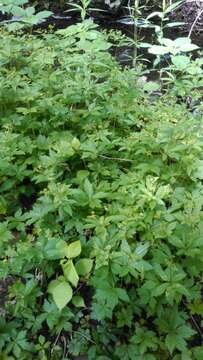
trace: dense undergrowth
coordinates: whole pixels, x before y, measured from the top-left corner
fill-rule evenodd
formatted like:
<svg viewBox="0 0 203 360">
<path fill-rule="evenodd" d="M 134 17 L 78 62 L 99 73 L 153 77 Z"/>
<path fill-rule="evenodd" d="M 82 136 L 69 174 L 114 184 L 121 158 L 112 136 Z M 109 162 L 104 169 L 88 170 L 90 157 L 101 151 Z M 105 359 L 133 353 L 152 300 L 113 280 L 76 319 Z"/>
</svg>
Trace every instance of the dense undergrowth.
<svg viewBox="0 0 203 360">
<path fill-rule="evenodd" d="M 1 359 L 73 359 L 79 355 L 86 355 L 89 360 L 180 360 L 203 360 L 201 323 L 203 312 L 202 293 L 203 243 L 203 182 L 203 124 L 200 110 L 191 111 L 183 100 L 191 93 L 191 79 L 178 77 L 176 86 L 154 95 L 140 80 L 142 73 L 138 70 L 121 69 L 106 50 L 110 48 L 106 35 L 96 30 L 90 20 L 54 34 L 13 36 L 2 31 L 0 35 L 0 112 L 1 116 L 0 149 L 0 212 L 1 286 L 5 290 L 1 300 L 0 341 Z"/>
</svg>

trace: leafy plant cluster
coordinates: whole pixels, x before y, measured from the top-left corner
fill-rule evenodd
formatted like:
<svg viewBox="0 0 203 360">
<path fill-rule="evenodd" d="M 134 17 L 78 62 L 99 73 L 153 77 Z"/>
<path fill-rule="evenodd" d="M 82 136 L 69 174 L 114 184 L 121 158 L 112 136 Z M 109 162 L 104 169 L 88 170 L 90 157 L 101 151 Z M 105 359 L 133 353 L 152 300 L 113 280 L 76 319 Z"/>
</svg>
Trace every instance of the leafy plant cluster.
<svg viewBox="0 0 203 360">
<path fill-rule="evenodd" d="M 7 34 L 1 29 L 0 38 L 0 112 L 1 116 L 0 135 L 0 248 L 1 254 L 0 287 L 5 289 L 1 302 L 0 339 L 1 359 L 73 359 L 79 355 L 86 355 L 89 360 L 169 360 L 201 360 L 203 356 L 202 345 L 202 319 L 203 215 L 202 211 L 203 201 L 203 125 L 201 113 L 197 108 L 195 112 L 191 112 L 174 89 L 174 81 L 184 93 L 200 98 L 200 90 L 196 83 L 191 83 L 189 68 L 196 68 L 188 55 L 189 66 L 174 63 L 172 73 L 178 78 L 168 84 L 161 96 L 154 91 L 153 83 L 141 83 L 142 70 L 121 69 L 107 51 L 112 46 L 107 35 L 99 32 L 90 19 L 69 28 L 40 36 Z M 201 64 L 199 64 L 198 83 L 202 80 Z"/>
<path fill-rule="evenodd" d="M 12 16 L 13 17 L 9 20 L 5 20 L 0 23 L 5 24 L 6 24 L 9 31 L 16 31 L 25 28 L 30 27 L 32 28 L 33 26 L 38 24 L 43 21 L 47 18 L 52 14 L 52 12 L 44 10 L 36 13 L 35 8 L 36 7 L 30 6 L 29 5 L 28 0 L 3 0 L 0 4 L 0 13 Z"/>
</svg>

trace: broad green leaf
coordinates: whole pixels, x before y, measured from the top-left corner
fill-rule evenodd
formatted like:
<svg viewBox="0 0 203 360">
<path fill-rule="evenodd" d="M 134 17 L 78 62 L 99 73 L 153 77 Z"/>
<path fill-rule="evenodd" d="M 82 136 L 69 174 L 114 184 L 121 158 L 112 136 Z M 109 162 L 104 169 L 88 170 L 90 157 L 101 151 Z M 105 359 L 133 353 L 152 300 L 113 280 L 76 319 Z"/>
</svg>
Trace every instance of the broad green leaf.
<svg viewBox="0 0 203 360">
<path fill-rule="evenodd" d="M 73 258 L 79 256 L 81 252 L 81 246 L 80 241 L 76 241 L 68 245 L 65 241 L 61 240 L 56 244 L 56 248 L 58 252 L 60 257 L 62 258 L 66 257 L 69 258 Z"/>
<path fill-rule="evenodd" d="M 186 69 L 190 63 L 190 59 L 186 56 L 182 55 L 175 55 L 177 56 L 172 56 L 171 60 L 174 65 L 175 65 L 178 70 L 182 71 Z"/>
<path fill-rule="evenodd" d="M 65 257 L 67 252 L 68 246 L 66 242 L 62 240 L 60 240 L 56 245 L 56 249 L 58 253 L 58 254 L 61 258 Z"/>
<path fill-rule="evenodd" d="M 72 301 L 73 304 L 77 307 L 85 307 L 84 299 L 80 296 L 73 296 Z"/>
<path fill-rule="evenodd" d="M 49 283 L 47 291 L 51 294 L 54 288 L 62 282 L 66 281 L 65 280 L 64 276 L 59 276 L 57 279 L 53 280 Z"/>
<path fill-rule="evenodd" d="M 53 13 L 50 11 L 45 11 L 47 10 L 39 12 L 36 14 L 36 17 L 41 20 L 42 19 L 44 19 L 50 17 Z"/>
<path fill-rule="evenodd" d="M 25 14 L 27 17 L 32 16 L 35 12 L 35 8 L 33 7 L 29 7 L 25 9 Z"/>
<path fill-rule="evenodd" d="M 171 49 L 174 45 L 174 41 L 168 38 L 162 38 L 160 42 L 161 42 L 162 45 L 164 45 L 169 48 L 171 47 Z"/>
<path fill-rule="evenodd" d="M 67 261 L 65 260 L 61 262 L 61 264 L 64 274 L 65 278 L 75 287 L 77 287 L 79 279 L 77 272 L 71 259 Z"/>
<path fill-rule="evenodd" d="M 148 81 L 150 82 L 146 82 L 143 86 L 144 91 L 148 92 L 148 93 L 156 91 L 160 89 L 160 84 L 157 84 L 159 83 L 152 81 Z"/>
<path fill-rule="evenodd" d="M 22 17 L 26 15 L 26 13 L 24 9 L 18 6 L 13 6 L 12 8 L 12 12 L 13 16 L 20 17 Z"/>
<path fill-rule="evenodd" d="M 11 4 L 10 5 L 16 4 L 14 5 L 19 5 L 17 6 L 23 5 L 28 3 L 28 0 L 4 0 L 0 2 L 7 5 Z"/>
<path fill-rule="evenodd" d="M 93 260 L 89 259 L 82 259 L 78 260 L 78 261 L 75 266 L 78 274 L 82 276 L 85 276 L 89 274 L 92 268 L 93 264 Z"/>
<path fill-rule="evenodd" d="M 197 45 L 193 44 L 185 44 L 184 46 L 184 44 L 180 46 L 179 51 L 180 52 L 188 52 L 196 50 L 199 48 Z"/>
<path fill-rule="evenodd" d="M 169 49 L 166 46 L 155 45 L 151 46 L 148 50 L 150 54 L 151 53 L 155 55 L 164 55 L 168 53 L 169 53 Z"/>
<path fill-rule="evenodd" d="M 68 283 L 64 281 L 54 280 L 49 284 L 48 288 L 48 292 L 52 294 L 53 298 L 55 303 L 59 309 L 60 310 L 62 310 L 72 298 L 73 293 L 72 290 L 72 289 Z"/>
<path fill-rule="evenodd" d="M 188 44 L 191 44 L 191 39 L 187 37 L 179 37 L 174 40 L 173 39 L 173 43 L 177 46 L 180 46 Z"/>
<path fill-rule="evenodd" d="M 174 45 L 179 51 L 180 52 L 186 52 L 196 50 L 198 49 L 198 46 L 194 44 L 191 43 L 191 39 L 187 37 L 182 37 L 180 38 L 176 38 L 178 39 L 174 40 Z"/>
<path fill-rule="evenodd" d="M 81 244 L 79 240 L 77 241 L 76 241 L 67 246 L 66 253 L 65 251 L 65 256 L 69 258 L 74 258 L 80 255 L 81 251 Z"/>
<path fill-rule="evenodd" d="M 75 151 L 76 149 L 76 151 L 80 149 L 80 142 L 77 138 L 73 138 L 72 143 L 71 141 L 71 146 L 72 146 Z"/>
</svg>

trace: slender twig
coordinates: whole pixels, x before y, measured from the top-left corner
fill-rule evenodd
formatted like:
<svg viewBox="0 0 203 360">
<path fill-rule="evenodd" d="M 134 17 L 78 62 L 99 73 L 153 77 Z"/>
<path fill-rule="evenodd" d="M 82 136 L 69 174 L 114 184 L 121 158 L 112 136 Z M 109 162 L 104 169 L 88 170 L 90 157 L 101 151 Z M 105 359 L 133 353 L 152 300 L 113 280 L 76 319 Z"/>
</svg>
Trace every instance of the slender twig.
<svg viewBox="0 0 203 360">
<path fill-rule="evenodd" d="M 78 292 L 79 290 L 85 286 L 85 283 L 83 283 L 77 288 L 76 289 L 73 293 L 74 294 Z"/>
<path fill-rule="evenodd" d="M 65 335 L 64 337 L 63 335 L 62 340 L 64 344 L 63 349 L 63 358 L 65 358 L 66 354 L 67 345 Z"/>
<path fill-rule="evenodd" d="M 193 316 L 194 315 L 190 315 L 192 321 L 196 329 L 201 337 L 202 337 L 202 333 L 201 329 Z"/>
<path fill-rule="evenodd" d="M 99 157 L 100 157 L 107 160 L 111 160 L 120 161 L 133 163 L 134 161 L 129 159 L 116 157 L 111 157 L 103 155 L 99 155 Z"/>
<path fill-rule="evenodd" d="M 54 350 L 54 348 L 57 344 L 61 333 L 61 331 L 60 331 L 57 336 L 52 347 L 51 352 L 52 354 Z"/>
<path fill-rule="evenodd" d="M 202 331 L 197 322 L 192 314 L 190 314 L 190 318 L 193 324 L 200 336 L 202 339 Z M 185 301 L 183 301 L 184 305 L 187 306 L 187 302 Z"/>
<path fill-rule="evenodd" d="M 198 20 L 201 16 L 203 13 L 203 8 L 197 15 L 193 23 L 189 32 L 188 38 L 189 37 L 190 38 L 192 34 L 194 28 Z"/>
<path fill-rule="evenodd" d="M 133 65 L 134 69 L 136 67 L 138 52 L 138 47 L 137 49 L 138 41 L 138 30 L 137 26 L 138 18 L 139 4 L 139 0 L 135 0 L 134 7 L 134 50 L 133 61 Z"/>
</svg>

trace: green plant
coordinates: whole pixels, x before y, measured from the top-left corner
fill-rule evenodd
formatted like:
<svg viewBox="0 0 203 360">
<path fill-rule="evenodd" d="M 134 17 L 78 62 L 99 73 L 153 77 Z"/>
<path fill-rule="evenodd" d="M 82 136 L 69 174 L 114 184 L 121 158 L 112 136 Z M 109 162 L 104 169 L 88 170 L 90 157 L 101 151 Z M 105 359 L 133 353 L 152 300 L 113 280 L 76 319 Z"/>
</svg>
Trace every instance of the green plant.
<svg viewBox="0 0 203 360">
<path fill-rule="evenodd" d="M 1 23 L 6 24 L 8 30 L 10 31 L 14 31 L 19 30 L 26 27 L 32 27 L 37 24 L 41 22 L 52 14 L 52 12 L 48 11 L 43 11 L 36 13 L 35 12 L 35 8 L 32 6 L 27 6 L 24 8 L 23 6 L 27 4 L 29 0 L 16 0 L 18 1 L 10 0 L 3 0 L 0 5 L 0 10 L 3 14 L 6 13 L 13 16 L 12 20 L 10 21 L 4 21 Z"/>
<path fill-rule="evenodd" d="M 54 300 L 56 304 L 60 310 L 73 298 L 73 303 L 77 306 L 85 306 L 83 298 L 79 297 L 73 297 L 72 289 L 68 282 L 72 285 L 77 288 L 79 280 L 79 275 L 86 277 L 88 276 L 92 268 L 93 262 L 91 259 L 81 259 L 77 261 L 75 267 L 71 259 L 79 256 L 81 252 L 81 246 L 80 241 L 76 241 L 68 245 L 67 245 L 65 241 L 62 241 L 57 244 L 59 257 L 63 258 L 60 263 L 61 264 L 64 276 L 60 276 L 57 280 L 52 280 L 48 287 L 48 291 L 53 295 Z"/>
<path fill-rule="evenodd" d="M 191 43 L 191 41 L 188 37 L 184 37 L 182 38 L 178 38 L 174 40 L 163 38 L 161 40 L 161 45 L 153 45 L 149 48 L 149 52 L 156 55 L 164 55 L 169 54 L 175 56 L 179 54 L 192 51 L 198 49 L 197 45 Z"/>
<path fill-rule="evenodd" d="M 203 76 L 202 61 L 201 56 L 194 61 L 191 60 L 191 56 L 185 55 L 177 55 L 171 56 L 171 64 L 163 69 L 164 73 L 163 79 L 166 84 L 173 87 L 174 96 L 178 96 L 182 98 L 188 99 L 189 103 L 188 104 L 189 108 L 194 111 L 201 111 L 201 103 L 202 91 L 201 91 L 203 83 Z"/>
<path fill-rule="evenodd" d="M 87 355 L 89 360 L 99 359 L 136 360 L 201 359 L 202 284 L 203 248 L 202 233 L 203 179 L 202 162 L 202 117 L 199 111 L 192 113 L 180 99 L 172 82 L 159 97 L 151 84 L 141 85 L 140 78 L 142 73 L 139 69 L 122 69 L 107 51 L 111 46 L 108 35 L 100 32 L 91 20 L 52 33 L 42 34 L 38 37 L 28 34 L 16 35 L 0 30 L 0 142 L 0 247 L 1 253 L 0 286 L 4 288 L 4 295 L 0 304 L 2 316 L 0 324 L 0 350 L 2 359 L 72 359 L 79 355 Z M 186 81 L 198 63 L 191 60 L 187 70 L 183 65 L 184 60 L 172 55 L 175 77 L 184 67 L 181 81 Z"/>
<path fill-rule="evenodd" d="M 184 0 L 176 1 L 174 3 L 170 2 L 171 3 L 167 4 L 167 1 L 163 0 L 162 3 L 162 11 L 156 11 L 151 13 L 147 16 L 147 20 L 150 20 L 157 17 L 160 19 L 160 23 L 158 26 L 157 24 L 155 25 L 154 26 L 158 41 L 161 42 L 164 37 L 164 31 L 168 28 L 177 27 L 183 24 L 184 23 L 178 22 L 171 22 L 169 16 L 171 12 L 175 10 L 182 4 Z"/>
<path fill-rule="evenodd" d="M 90 7 L 90 5 L 92 2 L 92 0 L 80 0 L 79 3 L 80 4 L 71 2 L 67 3 L 70 5 L 71 9 L 66 11 L 68 11 L 68 12 L 73 11 L 77 11 L 81 14 L 80 15 L 83 22 L 87 16 L 90 10 L 91 11 L 106 11 L 99 8 L 94 8 Z"/>
<path fill-rule="evenodd" d="M 85 19 L 88 11 L 89 6 L 91 2 L 91 0 L 81 0 L 80 2 L 81 4 L 74 3 L 70 2 L 69 5 L 71 5 L 72 8 L 80 12 L 81 18 L 83 20 Z"/>
<path fill-rule="evenodd" d="M 160 55 L 166 54 L 171 52 L 171 48 L 173 51 L 175 47 L 175 41 L 173 47 L 168 45 L 169 49 L 164 48 L 164 51 L 162 46 L 162 53 L 161 50 L 161 46 L 153 45 L 153 43 L 147 43 L 141 38 L 140 33 L 140 29 L 151 29 L 155 30 L 156 37 L 158 41 L 161 45 L 165 44 L 167 41 L 172 43 L 172 40 L 165 38 L 165 32 L 167 28 L 178 27 L 184 23 L 178 22 L 171 22 L 169 16 L 171 12 L 175 10 L 181 5 L 183 1 L 178 1 L 174 3 L 167 4 L 167 2 L 163 0 L 162 3 L 162 11 L 153 11 L 146 15 L 146 1 L 143 5 L 142 1 L 135 0 L 134 2 L 128 2 L 128 6 L 126 7 L 128 12 L 128 17 L 125 17 L 123 21 L 122 18 L 120 21 L 133 26 L 133 41 L 131 41 L 131 46 L 133 46 L 133 67 L 137 67 L 137 61 L 140 57 L 138 54 L 140 48 L 149 48 L 149 52 L 157 55 L 157 59 L 154 65 L 156 65 L 160 60 Z M 155 20 L 155 25 L 151 20 L 157 17 L 160 21 L 159 25 Z M 189 44 L 191 42 L 188 38 L 184 38 L 186 46 L 187 39 Z M 181 41 L 181 38 L 178 40 Z M 141 61 L 143 60 L 141 57 Z M 147 61 L 147 59 L 144 60 Z"/>
</svg>

